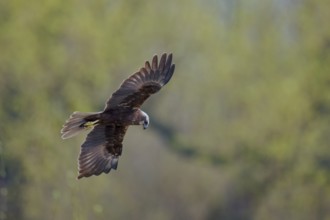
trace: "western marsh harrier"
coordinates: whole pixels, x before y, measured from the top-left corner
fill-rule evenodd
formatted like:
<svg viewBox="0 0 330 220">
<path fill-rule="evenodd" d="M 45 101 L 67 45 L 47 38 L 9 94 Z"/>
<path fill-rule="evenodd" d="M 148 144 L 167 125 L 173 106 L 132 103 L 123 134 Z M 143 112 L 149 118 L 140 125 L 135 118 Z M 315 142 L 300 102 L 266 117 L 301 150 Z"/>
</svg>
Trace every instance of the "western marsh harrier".
<svg viewBox="0 0 330 220">
<path fill-rule="evenodd" d="M 159 91 L 172 77 L 175 67 L 172 63 L 172 54 L 162 54 L 159 64 L 157 55 L 154 56 L 151 63 L 145 61 L 145 66 L 125 80 L 123 82 L 117 91 L 115 91 L 106 103 L 105 109 L 101 112 L 86 113 L 78 112 L 74 112 L 66 122 L 61 130 L 62 138 L 65 139 L 70 138 L 82 131 L 93 128 L 82 145 L 79 157 L 79 172 L 78 179 L 85 177 L 89 177 L 93 175 L 99 175 L 102 173 L 109 173 L 111 169 L 117 169 L 118 159 L 122 152 L 122 144 L 125 133 L 130 125 L 142 125 L 145 130 L 149 124 L 149 116 L 144 112 L 140 108 L 146 99 L 151 95 Z"/>
</svg>

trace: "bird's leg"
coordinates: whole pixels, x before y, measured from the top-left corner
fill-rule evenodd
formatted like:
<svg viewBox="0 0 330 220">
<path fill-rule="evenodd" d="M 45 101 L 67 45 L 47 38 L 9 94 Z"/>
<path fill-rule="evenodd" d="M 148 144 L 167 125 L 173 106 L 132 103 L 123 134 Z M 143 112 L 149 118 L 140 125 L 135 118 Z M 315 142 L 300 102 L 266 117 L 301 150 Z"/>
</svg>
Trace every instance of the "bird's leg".
<svg viewBox="0 0 330 220">
<path fill-rule="evenodd" d="M 82 125 L 85 129 L 89 129 L 95 126 L 99 121 L 100 120 L 95 120 L 97 121 L 91 121 L 87 122 Z"/>
</svg>

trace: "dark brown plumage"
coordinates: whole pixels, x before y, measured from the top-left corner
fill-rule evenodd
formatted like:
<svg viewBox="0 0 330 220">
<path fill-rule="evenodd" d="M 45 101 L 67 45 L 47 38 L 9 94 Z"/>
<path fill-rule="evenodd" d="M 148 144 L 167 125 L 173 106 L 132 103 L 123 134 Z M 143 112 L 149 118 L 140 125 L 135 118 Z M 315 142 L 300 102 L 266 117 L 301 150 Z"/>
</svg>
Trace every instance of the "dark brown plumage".
<svg viewBox="0 0 330 220">
<path fill-rule="evenodd" d="M 156 54 L 153 58 L 151 64 L 147 61 L 143 67 L 123 82 L 118 90 L 114 92 L 107 102 L 105 108 L 102 112 L 88 113 L 74 112 L 66 122 L 61 130 L 62 138 L 64 139 L 72 137 L 84 130 L 93 128 L 82 145 L 79 157 L 79 172 L 78 179 L 95 175 L 99 175 L 102 173 L 109 173 L 111 169 L 117 169 L 118 162 L 118 158 L 121 154 L 122 150 L 122 144 L 125 133 L 130 125 L 143 125 L 144 129 L 148 128 L 149 120 L 149 116 L 144 112 L 140 108 L 146 99 L 151 95 L 159 91 L 172 77 L 175 67 L 172 63 L 172 54 L 167 55 L 163 54 L 159 62 Z"/>
</svg>

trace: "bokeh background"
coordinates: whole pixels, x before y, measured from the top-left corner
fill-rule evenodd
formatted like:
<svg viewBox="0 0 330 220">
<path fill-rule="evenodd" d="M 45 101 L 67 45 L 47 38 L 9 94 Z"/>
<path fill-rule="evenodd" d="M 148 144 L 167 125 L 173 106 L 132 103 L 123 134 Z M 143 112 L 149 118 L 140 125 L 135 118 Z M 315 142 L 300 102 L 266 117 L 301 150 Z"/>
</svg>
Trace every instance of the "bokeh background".
<svg viewBox="0 0 330 220">
<path fill-rule="evenodd" d="M 142 219 L 151 220 L 184 219 L 199 220 L 232 219 L 236 220 L 309 219 L 330 219 L 330 17 L 330 3 L 325 0 L 208 0 L 170 0 L 164 1 L 142 0 L 58 0 L 31 1 L 12 0 L 0 2 L 0 219 L 72 219 L 77 220 L 100 219 Z M 147 101 L 143 108 L 151 117 L 150 128 L 144 131 L 141 127 L 131 127 L 126 135 L 118 170 L 105 175 L 77 180 L 77 158 L 84 135 L 63 141 L 59 132 L 63 123 L 73 111 L 102 111 L 106 100 L 125 78 L 136 71 L 155 54 L 172 51 L 177 69 L 172 79 L 166 87 Z"/>
</svg>

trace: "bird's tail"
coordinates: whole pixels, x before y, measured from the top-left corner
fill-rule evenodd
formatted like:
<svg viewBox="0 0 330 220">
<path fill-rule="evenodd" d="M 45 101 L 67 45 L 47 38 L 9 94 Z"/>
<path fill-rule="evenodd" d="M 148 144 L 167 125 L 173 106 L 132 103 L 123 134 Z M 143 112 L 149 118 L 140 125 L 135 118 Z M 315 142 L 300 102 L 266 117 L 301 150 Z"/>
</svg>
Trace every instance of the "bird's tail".
<svg viewBox="0 0 330 220">
<path fill-rule="evenodd" d="M 62 139 L 72 138 L 70 137 L 72 137 L 76 135 L 82 131 L 87 130 L 94 127 L 99 121 L 99 112 L 81 113 L 83 112 L 74 112 L 69 118 L 63 126 L 62 131 L 61 129 Z"/>
</svg>

